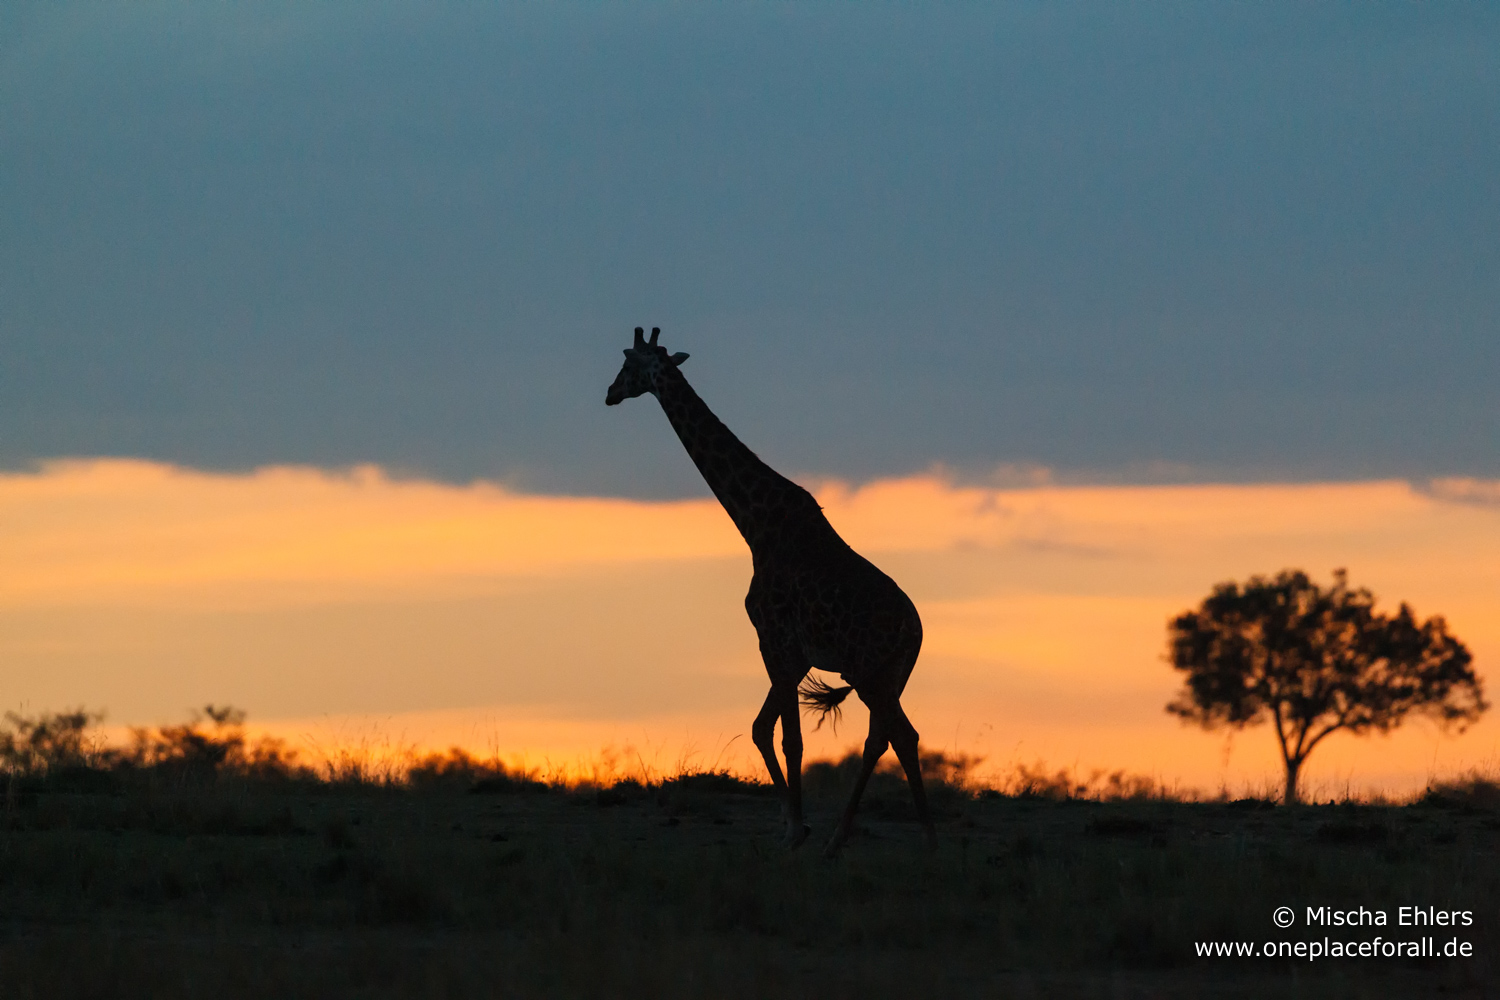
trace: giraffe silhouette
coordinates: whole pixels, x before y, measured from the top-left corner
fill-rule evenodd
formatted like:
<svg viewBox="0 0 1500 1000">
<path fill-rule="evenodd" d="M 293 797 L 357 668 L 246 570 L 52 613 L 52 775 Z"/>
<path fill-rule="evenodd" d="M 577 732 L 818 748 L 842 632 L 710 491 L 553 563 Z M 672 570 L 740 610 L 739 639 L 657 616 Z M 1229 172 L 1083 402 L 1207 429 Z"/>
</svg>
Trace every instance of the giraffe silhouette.
<svg viewBox="0 0 1500 1000">
<path fill-rule="evenodd" d="M 921 622 L 913 603 L 894 581 L 853 550 L 835 531 L 810 493 L 767 466 L 715 416 L 678 370 L 688 354 L 670 354 L 657 344 L 660 328 L 653 328 L 649 343 L 637 326 L 633 346 L 624 350 L 625 362 L 606 395 L 607 406 L 650 392 L 656 397 L 688 453 L 750 547 L 754 572 L 745 604 L 772 685 L 752 728 L 752 737 L 782 798 L 788 846 L 801 846 L 811 830 L 803 821 L 801 786 L 802 738 L 798 699 L 824 714 L 833 713 L 852 690 L 870 709 L 870 725 L 858 777 L 825 853 L 833 855 L 849 836 L 858 805 L 869 778 L 889 745 L 903 766 L 928 844 L 936 843 L 920 770 L 917 733 L 898 701 L 918 657 L 922 636 Z M 813 668 L 841 675 L 846 684 L 835 688 L 814 679 L 801 686 Z M 775 754 L 774 729 L 781 720 L 785 776 Z"/>
</svg>

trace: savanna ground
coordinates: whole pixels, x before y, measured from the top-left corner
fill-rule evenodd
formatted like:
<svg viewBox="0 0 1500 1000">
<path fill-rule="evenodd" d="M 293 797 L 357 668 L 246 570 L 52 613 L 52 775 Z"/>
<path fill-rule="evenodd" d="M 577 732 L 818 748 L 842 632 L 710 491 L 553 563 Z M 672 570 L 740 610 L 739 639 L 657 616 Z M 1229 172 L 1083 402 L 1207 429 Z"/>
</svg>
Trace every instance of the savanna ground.
<svg viewBox="0 0 1500 1000">
<path fill-rule="evenodd" d="M 0 817 L 0 995 L 10 998 L 343 997 L 1304 997 L 1490 996 L 1500 953 L 1500 789 L 1481 778 L 1434 788 L 1410 804 L 1335 803 L 1285 808 L 1261 800 L 1185 801 L 1143 782 L 1018 771 L 998 788 L 975 788 L 963 762 L 932 756 L 930 780 L 941 840 L 935 854 L 924 850 L 903 780 L 887 771 L 870 783 L 859 832 L 833 861 L 819 855 L 856 761 L 812 764 L 806 773 L 814 840 L 795 853 L 781 847 L 778 805 L 766 787 L 713 772 L 554 786 L 456 752 L 374 772 L 351 757 L 307 768 L 274 743 L 251 744 L 230 715 L 211 723 L 138 732 L 132 746 L 107 750 L 86 740 L 87 717 L 15 720 L 0 742 L 7 768 Z M 1472 958 L 1198 958 L 1194 942 L 1323 940 L 1463 939 L 1475 949 Z M 1307 929 L 1303 911 L 1319 905 L 1387 911 L 1390 926 Z M 1395 927 L 1399 905 L 1473 911 L 1474 925 L 1455 929 Z M 1271 913 L 1284 904 L 1298 913 L 1296 926 L 1278 931 Z"/>
</svg>

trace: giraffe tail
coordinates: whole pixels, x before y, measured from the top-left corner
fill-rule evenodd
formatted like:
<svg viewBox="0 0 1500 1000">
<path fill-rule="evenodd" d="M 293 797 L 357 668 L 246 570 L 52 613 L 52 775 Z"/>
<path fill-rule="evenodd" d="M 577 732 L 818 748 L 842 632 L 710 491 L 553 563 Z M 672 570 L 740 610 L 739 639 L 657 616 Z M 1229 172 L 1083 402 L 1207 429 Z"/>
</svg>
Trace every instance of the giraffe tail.
<svg viewBox="0 0 1500 1000">
<path fill-rule="evenodd" d="M 824 721 L 830 721 L 835 733 L 838 724 L 841 720 L 841 704 L 854 689 L 852 686 L 833 687 L 817 678 L 808 676 L 799 688 L 800 702 L 803 708 L 817 713 L 819 717 L 815 730 L 820 729 Z"/>
</svg>

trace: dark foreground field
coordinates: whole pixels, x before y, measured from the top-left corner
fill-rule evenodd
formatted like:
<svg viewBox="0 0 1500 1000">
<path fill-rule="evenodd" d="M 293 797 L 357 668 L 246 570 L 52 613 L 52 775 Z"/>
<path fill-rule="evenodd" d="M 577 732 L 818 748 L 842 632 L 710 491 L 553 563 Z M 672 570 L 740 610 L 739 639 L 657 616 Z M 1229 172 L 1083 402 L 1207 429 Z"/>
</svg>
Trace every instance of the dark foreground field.
<svg viewBox="0 0 1500 1000">
<path fill-rule="evenodd" d="M 1081 801 L 1033 796 L 970 795 L 939 785 L 940 850 L 924 851 L 902 786 L 883 774 L 872 784 L 862 831 L 834 862 L 821 859 L 815 840 L 829 829 L 842 775 L 827 764 L 810 775 L 815 841 L 794 854 L 779 846 L 776 802 L 758 788 L 715 775 L 569 792 L 505 780 L 414 789 L 320 782 L 133 783 L 85 771 L 80 779 L 10 784 L 0 819 L 0 991 L 7 1000 L 35 997 L 836 997 L 1489 996 L 1500 953 L 1500 815 L 1483 796 L 1465 795 L 1402 807 L 1335 805 L 1284 809 L 1259 802 Z M 1198 958 L 1195 941 L 1323 940 L 1461 939 L 1473 944 L 1472 958 Z M 1390 926 L 1308 929 L 1304 910 L 1319 905 L 1387 911 Z M 1396 927 L 1398 906 L 1474 911 L 1469 928 Z M 1284 904 L 1297 912 L 1296 926 L 1278 931 L 1271 913 Z"/>
</svg>

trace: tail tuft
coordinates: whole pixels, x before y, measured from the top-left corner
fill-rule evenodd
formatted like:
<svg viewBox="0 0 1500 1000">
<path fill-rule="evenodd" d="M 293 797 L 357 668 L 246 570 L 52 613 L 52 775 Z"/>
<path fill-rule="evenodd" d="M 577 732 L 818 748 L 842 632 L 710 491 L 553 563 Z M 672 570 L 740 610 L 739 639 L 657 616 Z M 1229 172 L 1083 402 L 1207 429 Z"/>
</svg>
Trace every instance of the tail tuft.
<svg viewBox="0 0 1500 1000">
<path fill-rule="evenodd" d="M 852 686 L 833 687 L 814 677 L 808 676 L 803 682 L 799 689 L 800 702 L 803 708 L 816 712 L 819 717 L 815 730 L 821 729 L 823 722 L 830 721 L 835 734 L 841 718 L 841 704 L 854 689 Z"/>
</svg>

